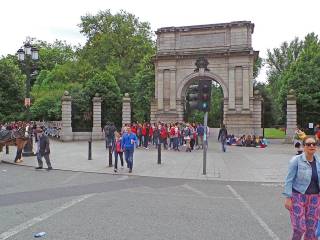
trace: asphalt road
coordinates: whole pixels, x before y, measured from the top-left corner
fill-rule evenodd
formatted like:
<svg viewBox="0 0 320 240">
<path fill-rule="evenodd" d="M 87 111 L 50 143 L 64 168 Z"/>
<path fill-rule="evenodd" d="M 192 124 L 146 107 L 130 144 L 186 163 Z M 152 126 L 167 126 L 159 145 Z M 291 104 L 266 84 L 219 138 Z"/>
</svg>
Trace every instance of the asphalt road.
<svg viewBox="0 0 320 240">
<path fill-rule="evenodd" d="M 0 167 L 0 239 L 23 240 L 34 239 L 34 234 L 43 231 L 47 234 L 41 239 L 67 240 L 71 239 L 120 240 L 160 240 L 173 239 L 186 240 L 205 239 L 226 240 L 239 239 L 247 240 L 288 239 L 291 233 L 288 212 L 284 209 L 281 194 L 283 188 L 281 183 L 228 182 L 209 180 L 193 180 L 144 177 L 132 177 L 117 175 L 63 171 L 56 170 L 49 172 L 42 170 L 37 171 L 30 167 L 9 165 L 2 163 Z"/>
</svg>

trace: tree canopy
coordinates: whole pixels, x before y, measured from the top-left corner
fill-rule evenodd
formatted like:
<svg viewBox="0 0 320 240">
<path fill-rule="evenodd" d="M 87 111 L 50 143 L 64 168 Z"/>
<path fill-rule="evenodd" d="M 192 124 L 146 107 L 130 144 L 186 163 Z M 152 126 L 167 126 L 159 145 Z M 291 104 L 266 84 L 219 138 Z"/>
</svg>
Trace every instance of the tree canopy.
<svg viewBox="0 0 320 240">
<path fill-rule="evenodd" d="M 86 36 L 87 40 L 83 47 L 72 46 L 64 41 L 57 40 L 51 43 L 40 40 L 33 40 L 33 44 L 39 48 L 40 59 L 37 65 L 37 77 L 31 81 L 32 88 L 31 92 L 32 102 L 30 110 L 32 114 L 32 119 L 45 120 L 61 120 L 61 98 L 65 90 L 70 92 L 75 101 L 75 109 L 84 112 L 91 112 L 92 98 L 97 92 L 102 98 L 103 125 L 106 121 L 114 121 L 118 126 L 121 122 L 121 98 L 127 91 L 132 99 L 132 107 L 134 111 L 133 120 L 144 121 L 149 119 L 150 103 L 154 90 L 154 69 L 151 58 L 155 53 L 155 44 L 152 38 L 153 34 L 149 23 L 140 21 L 133 15 L 122 10 L 114 15 L 108 10 L 99 12 L 95 15 L 81 16 L 80 31 Z M 1 61 L 2 66 L 0 76 L 6 76 L 2 81 L 16 83 L 17 89 L 12 87 L 12 91 L 20 90 L 15 96 L 21 99 L 9 98 L 11 102 L 1 101 L 3 105 L 14 104 L 21 107 L 15 112 L 22 113 L 21 118 L 23 118 L 24 109 L 22 104 L 25 90 L 25 77 L 17 62 L 11 60 L 12 56 Z M 1 109 L 0 121 L 7 121 L 3 116 L 9 116 L 4 108 Z M 1 91 L 0 97 L 7 98 L 4 94 L 14 95 L 12 92 Z M 16 119 L 18 114 L 12 113 L 12 119 Z M 81 121 L 81 116 L 78 124 L 85 125 Z M 6 73 L 10 70 L 11 75 Z M 4 82 L 3 86 L 7 86 Z"/>
<path fill-rule="evenodd" d="M 268 76 L 268 82 L 271 90 L 270 93 L 274 100 L 274 105 L 277 106 L 277 112 L 279 123 L 284 124 L 286 113 L 286 98 L 291 88 L 296 92 L 298 107 L 298 121 L 304 125 L 308 122 L 312 122 L 317 123 L 319 120 L 320 81 L 320 42 L 317 35 L 309 33 L 302 42 L 296 38 L 289 44 L 285 42 L 278 48 L 273 49 L 273 51 L 268 51 L 268 55 L 267 62 L 269 67 Z"/>
<path fill-rule="evenodd" d="M 0 89 L 0 121 L 6 121 L 21 120 L 25 117 L 24 114 L 24 107 L 23 102 L 24 104 L 25 88 L 25 77 L 22 75 L 18 65 L 17 66 L 17 61 L 12 55 L 8 55 L 7 57 L 0 59 L 0 82 L 1 80 Z"/>
</svg>

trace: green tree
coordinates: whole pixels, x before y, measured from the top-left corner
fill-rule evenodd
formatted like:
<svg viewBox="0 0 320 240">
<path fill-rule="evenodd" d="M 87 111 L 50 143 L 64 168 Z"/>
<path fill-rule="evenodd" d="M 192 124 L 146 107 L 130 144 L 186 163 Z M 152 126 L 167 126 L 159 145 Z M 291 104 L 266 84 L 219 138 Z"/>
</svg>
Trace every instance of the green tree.
<svg viewBox="0 0 320 240">
<path fill-rule="evenodd" d="M 61 119 L 61 98 L 65 90 L 70 92 L 74 89 L 82 89 L 85 82 L 96 74 L 96 72 L 92 66 L 85 61 L 75 61 L 67 62 L 61 65 L 56 65 L 51 71 L 47 70 L 42 70 L 39 75 L 32 89 L 31 93 L 33 100 L 33 104 L 30 109 L 32 113 L 33 119 L 53 120 L 57 120 Z"/>
<path fill-rule="evenodd" d="M 298 122 L 304 128 L 308 122 L 318 123 L 320 119 L 320 82 L 320 42 L 317 35 L 311 33 L 306 36 L 303 43 L 303 47 L 297 60 L 285 71 L 281 74 L 281 80 L 283 83 L 280 90 L 281 101 L 280 102 L 284 110 L 286 104 L 285 99 L 290 89 L 295 90 L 297 98 L 298 110 Z"/>
<path fill-rule="evenodd" d="M 102 121 L 102 125 L 109 121 L 114 122 L 119 128 L 121 125 L 121 111 L 122 107 L 121 100 L 120 88 L 119 88 L 115 79 L 113 75 L 106 71 L 98 73 L 92 78 L 87 81 L 84 86 L 83 93 L 84 98 L 91 104 L 90 102 L 97 92 L 100 95 L 103 101 L 102 106 L 102 114 L 103 118 Z"/>
<path fill-rule="evenodd" d="M 320 67 L 319 54 L 319 41 L 318 36 L 313 33 L 309 33 L 302 42 L 297 39 L 297 38 L 289 44 L 283 43 L 279 49 L 274 49 L 273 53 L 269 52 L 269 55 L 267 61 L 269 64 L 268 80 L 270 88 L 271 97 L 275 100 L 275 105 L 274 112 L 276 116 L 276 121 L 283 124 L 285 123 L 286 115 L 286 99 L 290 89 L 295 90 L 297 98 L 298 108 L 298 121 L 301 125 L 305 125 L 306 122 L 318 122 L 319 116 L 318 112 L 319 98 L 319 71 Z"/>
<path fill-rule="evenodd" d="M 253 69 L 253 78 L 256 79 L 259 74 L 261 69 L 264 65 L 263 59 L 262 58 L 258 56 L 255 60 L 254 62 Z"/>
<path fill-rule="evenodd" d="M 265 127 L 273 127 L 278 121 L 274 118 L 278 115 L 274 114 L 276 110 L 276 108 L 275 103 L 272 98 L 271 90 L 268 84 L 259 82 L 254 87 L 255 90 L 259 90 L 259 94 L 260 93 L 263 100 L 262 105 L 262 125 Z"/>
<path fill-rule="evenodd" d="M 303 46 L 303 41 L 301 41 L 297 38 L 289 43 L 284 41 L 279 48 L 274 48 L 272 51 L 268 49 L 267 52 L 267 60 L 266 58 L 267 67 L 268 87 L 270 90 L 271 98 L 274 102 L 272 103 L 276 122 L 276 124 L 285 124 L 285 110 L 284 103 L 286 95 L 288 91 L 285 90 L 286 82 L 284 76 L 285 71 L 289 69 L 294 62 L 296 62 L 302 50 Z"/>
<path fill-rule="evenodd" d="M 8 56 L 0 59 L 0 122 L 4 122 L 16 120 L 23 120 L 24 116 L 25 107 L 24 109 L 25 84 L 25 76 L 21 72 L 17 64 L 17 60 L 15 60 L 14 56 L 8 54 Z"/>
<path fill-rule="evenodd" d="M 142 62 L 140 64 L 137 72 L 133 80 L 134 84 L 134 91 L 132 95 L 132 103 L 133 121 L 138 122 L 150 121 L 150 112 L 151 100 L 154 99 L 154 89 L 155 83 L 154 66 L 151 61 L 151 55 L 146 55 Z"/>
<path fill-rule="evenodd" d="M 101 11 L 96 15 L 90 15 L 82 16 L 80 25 L 81 31 L 87 38 L 87 42 L 84 47 L 79 53 L 82 58 L 86 59 L 94 66 L 102 71 L 108 70 L 113 73 L 114 76 L 122 93 L 133 93 L 134 85 L 133 79 L 139 69 L 139 65 L 143 60 L 146 55 L 155 53 L 154 43 L 152 40 L 152 34 L 149 23 L 145 22 L 141 22 L 133 15 L 124 11 L 121 11 L 113 16 L 109 10 L 105 11 Z"/>
<path fill-rule="evenodd" d="M 208 126 L 211 127 L 219 127 L 223 120 L 223 92 L 222 88 L 218 83 L 214 82 L 213 86 L 212 84 L 211 103 L 211 108 L 209 113 L 208 114 Z M 203 121 L 204 120 L 200 121 L 203 122 Z"/>
<path fill-rule="evenodd" d="M 59 40 L 55 40 L 53 43 L 49 43 L 45 41 L 38 40 L 35 44 L 39 49 L 39 58 L 38 69 L 41 70 L 50 70 L 54 69 L 57 65 L 62 65 L 70 61 L 74 61 L 76 57 L 75 48 L 68 44 L 64 41 Z"/>
</svg>

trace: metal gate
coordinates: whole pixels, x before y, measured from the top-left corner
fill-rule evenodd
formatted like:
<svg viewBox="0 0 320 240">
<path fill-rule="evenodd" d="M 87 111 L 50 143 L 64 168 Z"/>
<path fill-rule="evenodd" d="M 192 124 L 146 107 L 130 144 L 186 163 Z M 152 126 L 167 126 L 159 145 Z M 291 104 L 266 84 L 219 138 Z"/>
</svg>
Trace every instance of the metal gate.
<svg viewBox="0 0 320 240">
<path fill-rule="evenodd" d="M 73 132 L 90 132 L 92 131 L 93 123 L 93 105 L 92 101 L 86 99 L 81 97 L 77 97 L 72 99 L 72 128 Z"/>
</svg>

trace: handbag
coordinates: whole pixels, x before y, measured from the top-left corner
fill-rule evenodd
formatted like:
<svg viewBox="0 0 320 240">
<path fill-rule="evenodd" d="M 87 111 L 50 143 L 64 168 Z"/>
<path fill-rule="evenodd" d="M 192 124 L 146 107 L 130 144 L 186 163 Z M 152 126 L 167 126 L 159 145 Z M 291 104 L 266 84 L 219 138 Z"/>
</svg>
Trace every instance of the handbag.
<svg viewBox="0 0 320 240">
<path fill-rule="evenodd" d="M 320 222 L 318 219 L 316 231 L 315 233 L 316 237 L 320 237 Z"/>
</svg>

